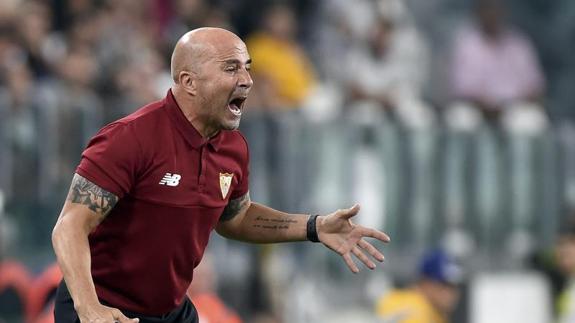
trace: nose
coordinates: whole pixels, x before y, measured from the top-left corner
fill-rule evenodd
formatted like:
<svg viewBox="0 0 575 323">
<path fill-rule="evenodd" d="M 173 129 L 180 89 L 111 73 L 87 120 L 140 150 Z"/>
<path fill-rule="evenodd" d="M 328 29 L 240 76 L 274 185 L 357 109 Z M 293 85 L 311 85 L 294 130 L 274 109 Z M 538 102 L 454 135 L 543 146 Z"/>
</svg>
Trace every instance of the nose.
<svg viewBox="0 0 575 323">
<path fill-rule="evenodd" d="M 248 70 L 244 69 L 243 69 L 238 80 L 238 83 L 239 87 L 245 88 L 249 90 L 253 85 L 253 81 L 250 74 Z"/>
</svg>

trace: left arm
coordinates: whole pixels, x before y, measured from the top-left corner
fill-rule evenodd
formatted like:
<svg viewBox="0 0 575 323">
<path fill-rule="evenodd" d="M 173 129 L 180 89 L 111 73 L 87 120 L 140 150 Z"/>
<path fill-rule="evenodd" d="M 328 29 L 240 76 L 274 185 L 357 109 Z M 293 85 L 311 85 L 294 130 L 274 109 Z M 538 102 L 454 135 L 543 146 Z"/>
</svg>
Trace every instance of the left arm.
<svg viewBox="0 0 575 323">
<path fill-rule="evenodd" d="M 248 193 L 241 197 L 230 201 L 223 211 L 216 229 L 219 234 L 227 238 L 253 243 L 271 243 L 295 241 L 302 241 L 306 240 L 306 226 L 309 215 L 301 214 L 290 214 L 278 211 L 268 207 L 251 201 Z"/>
<path fill-rule="evenodd" d="M 294 241 L 305 241 L 307 237 L 306 231 L 309 214 L 288 214 L 251 201 L 248 193 L 241 197 L 230 201 L 224 210 L 216 229 L 219 234 L 227 238 L 254 243 L 270 243 Z M 356 273 L 360 270 L 353 261 L 351 256 L 352 254 L 366 265 L 369 269 L 374 269 L 375 265 L 365 253 L 369 253 L 372 257 L 381 262 L 384 257 L 376 248 L 363 238 L 368 237 L 375 238 L 383 242 L 389 242 L 390 238 L 383 232 L 354 224 L 350 219 L 359 212 L 359 204 L 351 208 L 339 210 L 326 216 L 317 217 L 316 227 L 319 239 L 325 246 L 337 253 L 342 257 L 352 272 Z"/>
</svg>

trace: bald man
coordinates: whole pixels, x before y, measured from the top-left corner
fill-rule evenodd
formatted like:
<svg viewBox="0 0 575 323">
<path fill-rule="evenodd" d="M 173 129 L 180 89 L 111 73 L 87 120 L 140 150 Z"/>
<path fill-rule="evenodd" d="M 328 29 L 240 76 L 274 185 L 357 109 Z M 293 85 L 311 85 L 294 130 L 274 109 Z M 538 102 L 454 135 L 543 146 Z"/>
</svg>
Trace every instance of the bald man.
<svg viewBox="0 0 575 323">
<path fill-rule="evenodd" d="M 359 212 L 358 205 L 323 216 L 284 213 L 251 201 L 248 189 L 248 146 L 238 128 L 246 99 L 253 84 L 249 71 L 251 61 L 244 42 L 231 32 L 215 28 L 200 28 L 187 33 L 178 42 L 172 55 L 171 68 L 174 83 L 164 99 L 144 106 L 131 115 L 105 126 L 90 141 L 77 168 L 66 200 L 52 235 L 53 247 L 65 278 L 58 289 L 55 311 L 56 322 L 198 322 L 197 314 L 193 305 L 185 295 L 193 275 L 193 270 L 200 262 L 212 230 L 227 238 L 256 243 L 269 243 L 308 240 L 321 243 L 341 255 L 352 272 L 360 271 L 352 259 L 352 254 L 372 270 L 376 265 L 368 255 L 381 262 L 384 256 L 364 238 L 368 236 L 388 243 L 389 237 L 382 232 L 353 224 L 349 219 Z"/>
</svg>

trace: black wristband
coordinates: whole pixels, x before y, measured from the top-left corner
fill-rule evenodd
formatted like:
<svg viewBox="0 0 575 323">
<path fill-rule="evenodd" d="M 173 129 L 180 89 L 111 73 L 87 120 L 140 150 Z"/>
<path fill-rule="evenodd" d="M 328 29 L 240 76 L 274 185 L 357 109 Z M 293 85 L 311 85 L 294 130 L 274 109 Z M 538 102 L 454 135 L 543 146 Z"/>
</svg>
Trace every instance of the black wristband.
<svg viewBox="0 0 575 323">
<path fill-rule="evenodd" d="M 308 220 L 307 223 L 307 238 L 309 241 L 316 242 L 320 242 L 317 231 L 316 222 L 316 220 L 319 215 L 311 215 Z"/>
</svg>

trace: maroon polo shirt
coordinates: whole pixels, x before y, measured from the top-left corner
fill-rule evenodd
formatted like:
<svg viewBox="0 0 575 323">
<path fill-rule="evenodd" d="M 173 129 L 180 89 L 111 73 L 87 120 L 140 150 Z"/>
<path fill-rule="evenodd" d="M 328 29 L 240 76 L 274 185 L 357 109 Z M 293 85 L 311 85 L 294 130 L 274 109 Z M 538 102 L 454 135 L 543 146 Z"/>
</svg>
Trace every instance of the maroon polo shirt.
<svg viewBox="0 0 575 323">
<path fill-rule="evenodd" d="M 77 173 L 120 198 L 110 213 L 89 236 L 92 263 L 91 270 L 99 298 L 113 306 L 123 309 L 148 315 L 159 315 L 169 312 L 181 304 L 193 275 L 193 270 L 200 262 L 210 235 L 229 200 L 242 196 L 248 192 L 248 149 L 246 141 L 239 131 L 222 131 L 208 140 L 204 139 L 187 120 L 169 90 L 166 98 L 143 107 L 131 115 L 105 126 L 92 138 L 82 156 Z"/>
</svg>

